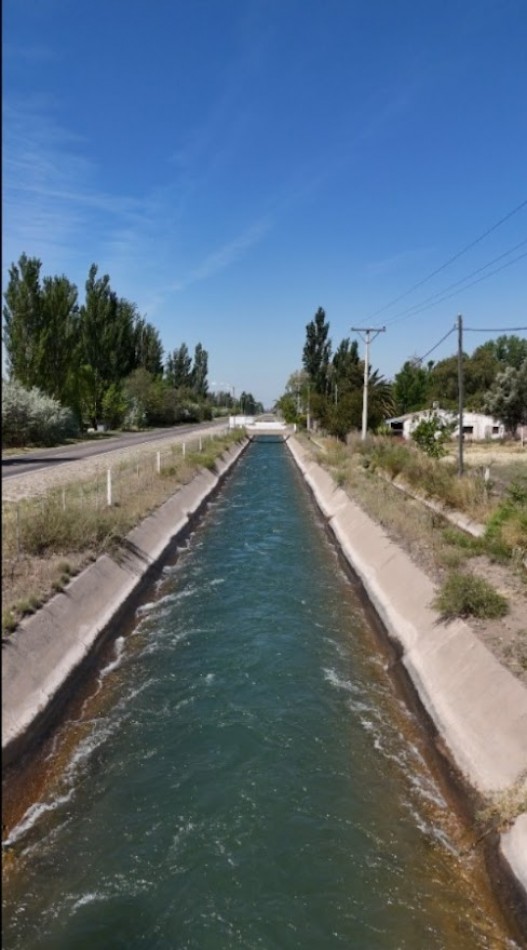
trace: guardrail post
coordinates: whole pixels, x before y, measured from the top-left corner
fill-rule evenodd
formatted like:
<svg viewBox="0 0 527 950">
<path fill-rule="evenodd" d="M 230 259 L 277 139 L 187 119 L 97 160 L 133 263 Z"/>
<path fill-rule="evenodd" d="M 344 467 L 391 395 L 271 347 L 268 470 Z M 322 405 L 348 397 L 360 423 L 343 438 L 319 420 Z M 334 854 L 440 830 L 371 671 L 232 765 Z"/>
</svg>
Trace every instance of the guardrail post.
<svg viewBox="0 0 527 950">
<path fill-rule="evenodd" d="M 112 506 L 112 475 L 111 468 L 107 468 L 107 505 L 108 507 Z"/>
<path fill-rule="evenodd" d="M 156 468 L 157 474 L 160 474 L 161 470 L 161 455 L 160 451 L 158 451 L 156 457 Z"/>
</svg>

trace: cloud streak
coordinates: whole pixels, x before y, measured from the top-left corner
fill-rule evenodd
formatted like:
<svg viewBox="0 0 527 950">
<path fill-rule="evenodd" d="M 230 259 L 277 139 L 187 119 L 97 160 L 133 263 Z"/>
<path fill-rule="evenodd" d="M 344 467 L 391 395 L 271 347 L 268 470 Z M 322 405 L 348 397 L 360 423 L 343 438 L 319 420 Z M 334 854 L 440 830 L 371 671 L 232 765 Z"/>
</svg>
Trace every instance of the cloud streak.
<svg viewBox="0 0 527 950">
<path fill-rule="evenodd" d="M 198 266 L 192 269 L 187 277 L 173 283 L 169 289 L 176 291 L 180 291 L 197 282 L 205 280 L 221 272 L 240 259 L 269 232 L 272 226 L 272 219 L 268 216 L 263 218 L 247 229 L 234 239 L 207 255 Z"/>
</svg>

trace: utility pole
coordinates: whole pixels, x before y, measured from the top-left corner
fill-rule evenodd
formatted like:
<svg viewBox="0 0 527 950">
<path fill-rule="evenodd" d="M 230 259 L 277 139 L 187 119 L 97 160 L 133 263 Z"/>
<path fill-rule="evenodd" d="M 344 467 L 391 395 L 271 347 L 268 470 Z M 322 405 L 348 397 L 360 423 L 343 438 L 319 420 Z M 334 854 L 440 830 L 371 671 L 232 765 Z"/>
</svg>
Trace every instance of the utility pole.
<svg viewBox="0 0 527 950">
<path fill-rule="evenodd" d="M 352 332 L 357 332 L 365 342 L 364 376 L 363 395 L 362 432 L 362 440 L 366 440 L 367 430 L 368 394 L 369 358 L 369 346 L 371 341 L 380 333 L 386 331 L 385 327 L 378 328 L 364 327 L 351 327 Z"/>
<path fill-rule="evenodd" d="M 458 423 L 459 427 L 458 440 L 458 476 L 464 475 L 463 455 L 463 421 L 464 399 L 463 357 L 463 319 L 460 313 L 457 318 L 458 340 L 458 412 L 459 418 Z"/>
</svg>

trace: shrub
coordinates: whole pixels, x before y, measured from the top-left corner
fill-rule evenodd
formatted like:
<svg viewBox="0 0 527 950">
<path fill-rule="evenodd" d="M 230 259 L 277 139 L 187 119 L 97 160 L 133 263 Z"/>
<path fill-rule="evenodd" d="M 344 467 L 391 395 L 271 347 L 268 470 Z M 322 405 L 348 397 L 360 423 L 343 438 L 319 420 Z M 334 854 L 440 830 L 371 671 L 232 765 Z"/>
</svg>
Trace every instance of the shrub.
<svg viewBox="0 0 527 950">
<path fill-rule="evenodd" d="M 74 413 L 69 409 L 64 407 L 56 400 L 46 395 L 36 388 L 28 390 L 15 381 L 4 383 L 2 395 L 2 416 L 3 444 L 7 446 L 42 445 L 50 445 L 59 443 L 77 434 L 78 428 Z"/>
<path fill-rule="evenodd" d="M 509 486 L 506 498 L 493 514 L 487 523 L 485 537 L 491 552 L 497 556 L 511 557 L 517 553 L 523 558 L 527 552 L 527 478 L 521 476 Z"/>
<path fill-rule="evenodd" d="M 375 445 L 372 454 L 373 469 L 379 467 L 388 472 L 393 479 L 402 472 L 406 472 L 410 461 L 409 452 L 406 446 L 385 441 L 380 441 Z"/>
<path fill-rule="evenodd" d="M 453 572 L 447 578 L 434 602 L 433 606 L 438 609 L 443 617 L 449 619 L 457 617 L 473 617 L 485 619 L 503 617 L 508 611 L 508 604 L 506 599 L 500 594 L 485 580 L 470 573 Z"/>
<path fill-rule="evenodd" d="M 450 440 L 452 434 L 455 428 L 455 422 L 444 422 L 435 415 L 431 415 L 428 419 L 422 419 L 412 433 L 412 438 L 423 452 L 424 451 L 429 457 L 438 459 L 444 457 L 447 453 L 445 443 Z"/>
</svg>

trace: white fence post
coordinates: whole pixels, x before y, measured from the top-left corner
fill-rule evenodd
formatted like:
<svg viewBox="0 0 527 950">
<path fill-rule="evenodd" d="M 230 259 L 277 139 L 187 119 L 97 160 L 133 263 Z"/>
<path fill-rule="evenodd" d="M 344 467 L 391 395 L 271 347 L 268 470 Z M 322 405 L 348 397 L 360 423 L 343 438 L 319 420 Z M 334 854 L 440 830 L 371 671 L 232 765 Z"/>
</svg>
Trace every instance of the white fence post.
<svg viewBox="0 0 527 950">
<path fill-rule="evenodd" d="M 112 477 L 111 468 L 107 468 L 107 505 L 109 508 L 112 504 Z"/>
<path fill-rule="evenodd" d="M 202 438 L 200 435 L 199 440 L 199 451 L 202 452 Z"/>
<path fill-rule="evenodd" d="M 157 474 L 160 474 L 161 470 L 161 455 L 160 451 L 158 451 L 156 457 L 156 468 Z"/>
<path fill-rule="evenodd" d="M 184 458 L 186 455 L 186 444 L 184 441 L 182 444 L 182 454 Z"/>
</svg>

